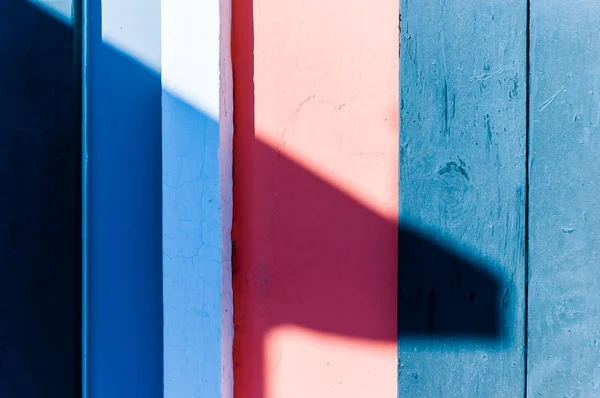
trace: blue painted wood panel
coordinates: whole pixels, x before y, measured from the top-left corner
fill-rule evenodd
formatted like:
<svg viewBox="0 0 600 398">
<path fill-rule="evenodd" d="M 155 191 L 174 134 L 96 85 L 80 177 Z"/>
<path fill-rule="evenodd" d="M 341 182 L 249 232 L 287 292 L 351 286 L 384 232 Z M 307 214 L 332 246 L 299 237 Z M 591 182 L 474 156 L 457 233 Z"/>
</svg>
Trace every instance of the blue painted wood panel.
<svg viewBox="0 0 600 398">
<path fill-rule="evenodd" d="M 87 376 L 85 392 L 89 398 L 162 397 L 163 388 L 162 259 L 161 77 L 153 60 L 160 62 L 160 1 L 85 0 L 84 40 L 85 84 L 85 116 L 87 169 L 85 177 L 86 217 L 85 240 L 86 244 L 87 296 L 87 355 L 84 363 Z"/>
<path fill-rule="evenodd" d="M 401 118 L 398 345 L 399 355 L 399 397 L 518 397 L 524 395 L 525 234 L 526 216 L 526 100 L 527 4 L 523 1 L 468 1 L 446 0 L 427 2 L 403 0 L 401 4 Z"/>
<path fill-rule="evenodd" d="M 555 0 L 531 0 L 530 73 L 530 159 L 529 312 L 528 395 L 532 397 L 600 397 L 600 256 L 600 142 L 600 2 L 589 0 L 568 3 Z"/>
<path fill-rule="evenodd" d="M 38 5 L 27 1 L 3 0 L 0 4 L 0 397 L 15 398 L 73 398 L 78 396 L 80 364 L 79 356 L 80 316 L 80 240 L 79 143 L 80 139 L 77 85 L 78 77 L 75 35 L 73 28 Z M 57 3 L 66 4 L 70 11 L 72 2 L 67 0 Z"/>
</svg>

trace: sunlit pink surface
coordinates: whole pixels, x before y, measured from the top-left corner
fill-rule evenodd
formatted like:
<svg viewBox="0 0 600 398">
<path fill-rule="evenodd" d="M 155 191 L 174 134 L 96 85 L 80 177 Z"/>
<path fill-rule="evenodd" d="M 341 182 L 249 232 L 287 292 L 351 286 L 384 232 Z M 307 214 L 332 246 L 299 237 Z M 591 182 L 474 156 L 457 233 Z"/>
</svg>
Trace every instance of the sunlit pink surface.
<svg viewBox="0 0 600 398">
<path fill-rule="evenodd" d="M 397 397 L 396 317 L 397 313 L 398 105 L 398 1 L 297 1 L 233 0 L 233 54 L 235 99 L 234 186 L 234 320 L 236 324 L 234 350 L 236 398 L 357 397 Z"/>
</svg>

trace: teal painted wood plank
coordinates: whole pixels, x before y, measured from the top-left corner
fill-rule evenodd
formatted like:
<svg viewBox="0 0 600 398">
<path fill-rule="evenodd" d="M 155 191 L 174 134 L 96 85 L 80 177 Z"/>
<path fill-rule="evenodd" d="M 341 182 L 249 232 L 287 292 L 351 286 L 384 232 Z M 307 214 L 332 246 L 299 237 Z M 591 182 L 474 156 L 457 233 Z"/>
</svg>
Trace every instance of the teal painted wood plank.
<svg viewBox="0 0 600 398">
<path fill-rule="evenodd" d="M 517 397 L 524 395 L 525 234 L 526 200 L 526 101 L 527 5 L 523 0 L 417 2 L 403 0 L 401 28 L 401 116 L 398 349 L 399 353 L 399 397 Z"/>
<path fill-rule="evenodd" d="M 530 397 L 600 397 L 600 180 L 597 175 L 600 168 L 600 3 L 594 0 L 567 2 L 555 0 L 532 0 L 531 4 L 530 89 L 530 246 L 528 392 Z"/>
</svg>

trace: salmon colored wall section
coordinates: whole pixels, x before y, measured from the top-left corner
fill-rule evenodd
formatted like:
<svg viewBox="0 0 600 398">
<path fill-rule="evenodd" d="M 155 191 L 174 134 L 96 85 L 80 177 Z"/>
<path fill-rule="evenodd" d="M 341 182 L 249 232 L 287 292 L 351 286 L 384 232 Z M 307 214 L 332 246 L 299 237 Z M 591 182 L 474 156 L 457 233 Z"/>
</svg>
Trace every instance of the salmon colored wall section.
<svg viewBox="0 0 600 398">
<path fill-rule="evenodd" d="M 234 346 L 235 398 L 361 397 L 396 398 L 397 392 L 396 316 L 397 312 L 398 116 L 398 0 L 233 0 L 232 52 L 234 73 L 234 194 L 233 259 L 235 341 Z"/>
</svg>

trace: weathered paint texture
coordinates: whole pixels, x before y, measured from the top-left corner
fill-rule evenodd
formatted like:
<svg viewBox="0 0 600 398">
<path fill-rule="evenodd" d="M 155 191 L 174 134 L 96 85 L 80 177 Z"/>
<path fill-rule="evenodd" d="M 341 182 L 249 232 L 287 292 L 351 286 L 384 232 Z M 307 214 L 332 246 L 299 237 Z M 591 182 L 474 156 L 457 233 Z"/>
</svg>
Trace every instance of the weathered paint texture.
<svg viewBox="0 0 600 398">
<path fill-rule="evenodd" d="M 231 398 L 233 393 L 232 346 L 231 242 L 232 188 L 231 174 L 232 160 L 232 92 L 229 42 L 230 4 L 226 1 L 215 0 L 200 2 L 177 0 L 162 0 L 162 95 L 163 129 L 162 134 L 163 208 L 164 382 L 164 398 Z"/>
<path fill-rule="evenodd" d="M 529 319 L 528 396 L 552 397 L 600 397 L 600 299 L 600 272 L 598 267 L 600 230 L 600 182 L 598 178 L 600 145 L 599 131 L 600 117 L 600 3 L 590 0 L 568 3 L 553 0 L 547 1 L 531 0 L 531 59 L 530 120 L 530 156 Z"/>
<path fill-rule="evenodd" d="M 235 325 L 234 354 L 235 394 L 236 398 L 323 397 L 332 398 L 397 397 L 396 291 L 397 265 L 398 89 L 398 3 L 394 1 L 290 1 L 233 0 L 233 56 L 235 101 L 234 190 L 234 279 Z"/>
<path fill-rule="evenodd" d="M 88 378 L 85 392 L 89 398 L 104 397 L 162 397 L 163 386 L 162 255 L 161 113 L 160 44 L 160 2 L 156 0 L 86 0 L 85 39 L 85 124 L 87 135 L 87 173 L 86 177 L 87 213 L 87 227 L 84 232 L 87 245 L 87 354 L 86 361 Z"/>
<path fill-rule="evenodd" d="M 403 0 L 401 24 L 401 97 L 399 280 L 398 342 L 399 348 L 399 396 L 404 397 L 518 397 L 524 394 L 525 234 L 526 210 L 526 70 L 527 2 L 514 0 L 418 2 Z"/>
<path fill-rule="evenodd" d="M 80 364 L 79 356 L 80 316 L 79 282 L 80 270 L 79 141 L 77 91 L 77 52 L 74 29 L 42 8 L 43 0 L 33 4 L 27 1 L 0 1 L 0 304 L 0 397 L 28 397 L 71 398 L 78 396 Z M 71 1 L 55 2 L 70 9 Z"/>
</svg>

